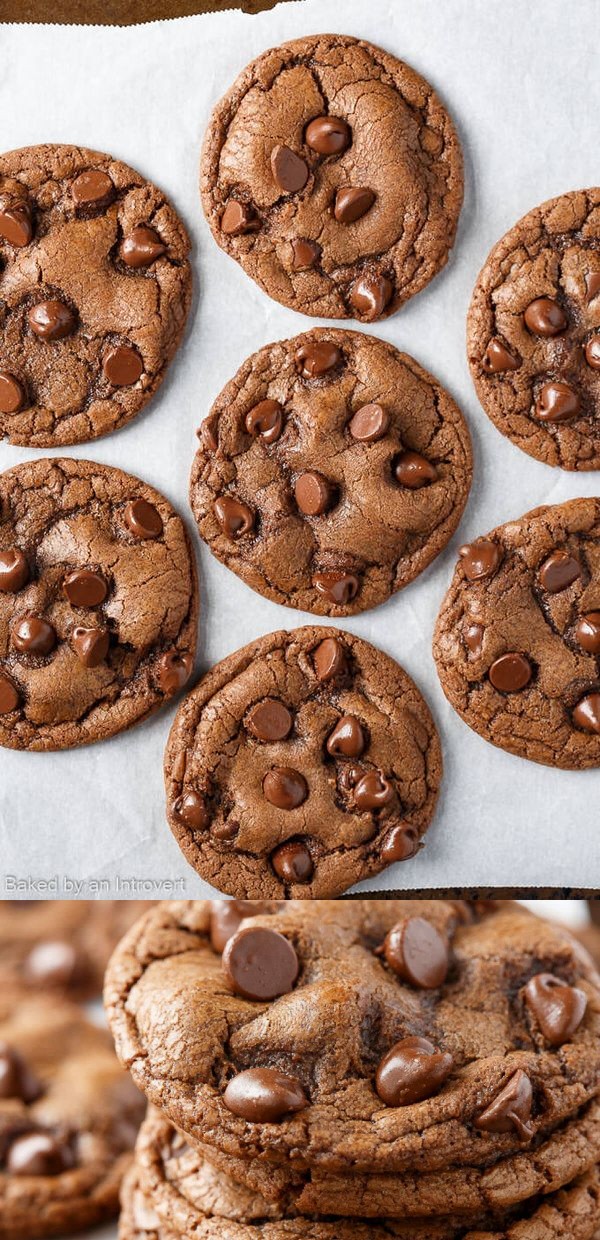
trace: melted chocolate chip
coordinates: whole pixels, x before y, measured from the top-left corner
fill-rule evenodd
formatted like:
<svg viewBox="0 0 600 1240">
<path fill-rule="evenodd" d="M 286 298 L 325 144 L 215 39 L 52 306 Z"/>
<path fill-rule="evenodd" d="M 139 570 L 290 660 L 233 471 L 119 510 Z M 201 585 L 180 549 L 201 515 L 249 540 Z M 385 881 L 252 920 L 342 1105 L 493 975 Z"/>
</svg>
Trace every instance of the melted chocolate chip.
<svg viewBox="0 0 600 1240">
<path fill-rule="evenodd" d="M 290 811 L 300 806 L 308 796 L 308 786 L 303 774 L 290 767 L 275 767 L 265 775 L 263 782 L 263 794 L 268 802 L 280 810 Z"/>
<path fill-rule="evenodd" d="M 376 403 L 369 403 L 358 409 L 349 422 L 348 429 L 353 438 L 359 442 L 375 442 L 385 436 L 389 428 L 390 422 L 389 413 L 380 405 Z"/>
<path fill-rule="evenodd" d="M 393 292 L 393 286 L 389 278 L 380 273 L 362 274 L 354 283 L 350 293 L 350 303 L 360 318 L 368 322 L 373 321 L 381 316 L 392 298 Z"/>
<path fill-rule="evenodd" d="M 283 425 L 283 408 L 276 400 L 265 399 L 253 407 L 247 414 L 245 418 L 245 428 L 254 437 L 259 437 L 266 443 L 273 443 L 280 437 Z"/>
<path fill-rule="evenodd" d="M 83 970 L 82 962 L 74 946 L 70 943 L 60 940 L 47 940 L 39 943 L 31 950 L 23 966 L 24 978 L 29 985 L 40 986 L 57 986 L 61 988 L 71 985 L 81 977 Z"/>
<path fill-rule="evenodd" d="M 175 816 L 187 826 L 196 829 L 206 829 L 210 824 L 210 816 L 204 796 L 192 790 L 181 795 L 174 803 L 173 810 Z"/>
<path fill-rule="evenodd" d="M 56 644 L 56 634 L 52 625 L 40 617 L 33 614 L 28 614 L 15 623 L 11 633 L 13 647 L 21 653 L 40 655 L 47 655 L 53 650 Z"/>
<path fill-rule="evenodd" d="M 114 185 L 109 176 L 101 170 L 91 169 L 80 174 L 71 184 L 71 193 L 73 200 L 77 206 L 84 207 L 102 205 L 112 198 L 114 191 Z"/>
<path fill-rule="evenodd" d="M 193 659 L 192 655 L 175 650 L 171 650 L 164 653 L 160 658 L 157 665 L 157 675 L 159 687 L 164 694 L 170 696 L 176 693 L 185 685 L 191 674 L 193 666 Z"/>
<path fill-rule="evenodd" d="M 530 682 L 532 675 L 532 668 L 528 659 L 521 654 L 511 652 L 501 656 L 492 663 L 488 673 L 489 679 L 494 688 L 503 693 L 517 692 L 525 688 Z"/>
<path fill-rule="evenodd" d="M 575 390 L 567 382 L 553 381 L 545 383 L 540 389 L 535 406 L 535 414 L 540 421 L 553 422 L 558 423 L 571 420 L 579 416 L 582 410 L 580 398 Z"/>
<path fill-rule="evenodd" d="M 587 1009 L 587 997 L 581 989 L 567 985 L 559 978 L 549 973 L 542 973 L 531 978 L 524 989 L 525 1002 L 532 1013 L 546 1041 L 553 1047 L 558 1047 L 569 1041 L 581 1024 Z"/>
<path fill-rule="evenodd" d="M 255 916 L 267 910 L 261 901 L 225 900 L 215 900 L 211 902 L 210 925 L 210 940 L 214 951 L 221 954 L 229 941 L 238 930 L 244 918 Z"/>
<path fill-rule="evenodd" d="M 295 152 L 285 145 L 276 145 L 271 153 L 271 166 L 274 179 L 281 190 L 285 193 L 296 193 L 303 189 L 307 182 L 309 174 L 308 165 Z"/>
<path fill-rule="evenodd" d="M 23 248 L 31 242 L 33 235 L 33 229 L 30 210 L 26 203 L 15 202 L 11 205 L 7 204 L 0 207 L 0 237 L 16 248 Z"/>
<path fill-rule="evenodd" d="M 226 537 L 233 541 L 237 540 L 252 530 L 254 525 L 254 514 L 248 505 L 232 496 L 222 496 L 215 501 L 214 508 L 215 515 L 220 526 Z"/>
<path fill-rule="evenodd" d="M 381 856 L 385 865 L 401 862 L 411 858 L 417 853 L 419 846 L 418 837 L 413 828 L 404 826 L 400 824 L 392 828 L 384 837 L 381 848 Z"/>
<path fill-rule="evenodd" d="M 566 551 L 556 550 L 548 557 L 541 566 L 539 573 L 542 586 L 545 590 L 551 593 L 558 593 L 567 588 L 581 576 L 581 566 L 578 560 Z"/>
<path fill-rule="evenodd" d="M 293 716 L 285 705 L 277 699 L 265 698 L 253 707 L 246 719 L 246 727 L 256 739 L 262 742 L 273 742 L 285 740 L 293 728 Z"/>
<path fill-rule="evenodd" d="M 550 338 L 564 331 L 567 326 L 567 318 L 560 305 L 553 299 L 546 297 L 542 297 L 532 301 L 526 309 L 524 315 L 525 324 L 530 332 L 544 338 Z"/>
<path fill-rule="evenodd" d="M 40 1097 L 42 1090 L 40 1082 L 29 1068 L 17 1050 L 6 1043 L 0 1042 L 0 1099 L 17 1099 L 28 1104 Z"/>
<path fill-rule="evenodd" d="M 335 494 L 335 488 L 323 475 L 315 471 L 308 471 L 300 475 L 296 480 L 294 490 L 296 502 L 300 511 L 306 515 L 315 516 L 324 514 L 332 504 Z"/>
<path fill-rule="evenodd" d="M 600 369 L 600 333 L 594 333 L 587 341 L 584 349 L 584 353 L 587 364 L 593 369 Z"/>
<path fill-rule="evenodd" d="M 312 120 L 307 126 L 305 132 L 305 141 L 310 148 L 318 153 L 325 156 L 339 154 L 350 145 L 351 137 L 350 127 L 343 119 L 333 116 L 323 115 Z"/>
<path fill-rule="evenodd" d="M 600 291 L 600 272 L 588 272 L 585 276 L 585 280 L 586 294 L 588 303 L 595 299 Z"/>
<path fill-rule="evenodd" d="M 474 656 L 478 656 L 481 652 L 483 644 L 484 628 L 482 625 L 474 623 L 466 626 L 463 631 L 463 634 L 466 645 Z"/>
<path fill-rule="evenodd" d="M 154 228 L 144 225 L 137 225 L 123 239 L 119 248 L 119 254 L 122 261 L 129 267 L 135 269 L 146 268 L 152 264 L 165 253 L 167 248 Z"/>
<path fill-rule="evenodd" d="M 224 1104 L 233 1113 L 250 1122 L 265 1123 L 277 1122 L 285 1116 L 303 1110 L 308 1104 L 308 1099 L 300 1083 L 296 1078 L 290 1077 L 275 1069 L 263 1068 L 253 1068 L 240 1073 L 229 1082 L 223 1097 Z"/>
<path fill-rule="evenodd" d="M 0 412 L 6 414 L 14 414 L 23 408 L 25 401 L 25 393 L 22 385 L 16 377 L 10 372 L 6 370 L 0 370 Z"/>
<path fill-rule="evenodd" d="M 71 635 L 71 645 L 81 664 L 88 669 L 93 669 L 101 665 L 107 659 L 110 643 L 110 634 L 108 628 L 103 626 L 92 628 L 81 626 L 76 626 Z"/>
<path fill-rule="evenodd" d="M 595 611 L 584 614 L 579 620 L 575 632 L 575 636 L 578 643 L 587 653 L 596 654 L 600 654 L 600 611 Z"/>
<path fill-rule="evenodd" d="M 349 669 L 345 650 L 341 642 L 336 638 L 329 637 L 324 639 L 315 649 L 313 653 L 313 664 L 317 678 L 321 682 L 326 682 L 338 676 L 345 675 Z"/>
<path fill-rule="evenodd" d="M 394 466 L 394 473 L 397 480 L 401 485 L 409 489 L 419 489 L 436 481 L 438 476 L 437 470 L 434 465 L 418 453 L 411 451 L 406 451 L 399 457 Z"/>
<path fill-rule="evenodd" d="M 308 270 L 315 266 L 321 255 L 321 247 L 315 242 L 305 239 L 300 238 L 291 241 L 292 255 L 292 270 L 297 271 Z"/>
<path fill-rule="evenodd" d="M 449 966 L 449 952 L 446 940 L 430 922 L 420 917 L 408 917 L 399 922 L 389 931 L 384 942 L 382 951 L 387 963 L 402 980 L 418 988 L 427 989 L 436 989 L 445 983 Z"/>
<path fill-rule="evenodd" d="M 593 692 L 582 698 L 575 707 L 572 713 L 573 721 L 577 726 L 583 730 L 591 733 L 600 734 L 600 692 Z"/>
<path fill-rule="evenodd" d="M 51 299 L 37 304 L 29 310 L 28 319 L 31 329 L 40 339 L 53 342 L 65 338 L 74 332 L 76 325 L 75 317 L 69 306 L 56 299 Z"/>
<path fill-rule="evenodd" d="M 137 349 L 132 344 L 119 344 L 109 348 L 103 357 L 103 371 L 110 384 L 117 387 L 131 386 L 139 380 L 144 370 L 144 363 Z"/>
<path fill-rule="evenodd" d="M 357 758 L 363 753 L 366 745 L 365 735 L 358 719 L 350 715 L 341 717 L 328 737 L 326 744 L 327 752 L 334 757 Z"/>
<path fill-rule="evenodd" d="M 354 802 L 357 809 L 364 812 L 374 812 L 385 807 L 394 799 L 395 794 L 392 784 L 379 771 L 369 771 L 362 776 L 354 786 Z"/>
<path fill-rule="evenodd" d="M 48 1131 L 39 1130 L 20 1135 L 11 1143 L 6 1158 L 6 1169 L 9 1174 L 15 1176 L 55 1176 L 73 1168 L 75 1164 L 74 1152 L 67 1138 Z"/>
<path fill-rule="evenodd" d="M 275 872 L 280 879 L 289 884 L 302 884 L 310 881 L 314 872 L 314 864 L 309 850 L 305 844 L 299 840 L 287 842 L 276 849 L 271 855 L 271 863 Z"/>
<path fill-rule="evenodd" d="M 21 701 L 21 697 L 17 688 L 11 679 L 4 673 L 0 671 L 0 715 L 8 714 L 17 709 Z"/>
<path fill-rule="evenodd" d="M 254 209 L 249 203 L 241 202 L 235 199 L 230 199 L 222 214 L 220 222 L 222 231 L 227 235 L 232 236 L 242 235 L 255 227 L 257 223 Z"/>
<path fill-rule="evenodd" d="M 73 606 L 84 608 L 93 608 L 101 605 L 107 597 L 108 587 L 104 578 L 100 572 L 88 569 L 76 569 L 67 574 L 63 581 L 63 592 Z"/>
<path fill-rule="evenodd" d="M 28 582 L 30 578 L 29 566 L 26 557 L 20 549 L 15 547 L 10 547 L 0 552 L 0 593 L 18 593 Z"/>
<path fill-rule="evenodd" d="M 307 378 L 320 378 L 340 365 L 343 357 L 341 350 L 331 342 L 325 340 L 321 341 L 314 341 L 300 346 L 296 351 L 296 364 L 302 377 Z"/>
<path fill-rule="evenodd" d="M 386 1105 L 392 1107 L 411 1105 L 431 1097 L 438 1093 L 452 1070 L 453 1060 L 449 1053 L 440 1051 L 427 1039 L 420 1037 L 408 1037 L 394 1045 L 381 1061 L 376 1073 L 376 1089 L 379 1096 Z"/>
<path fill-rule="evenodd" d="M 124 514 L 125 523 L 132 534 L 141 539 L 153 539 L 159 537 L 163 531 L 163 522 L 159 512 L 154 505 L 143 499 L 134 499 L 127 504 Z"/>
<path fill-rule="evenodd" d="M 498 337 L 493 337 L 489 342 L 482 360 L 482 365 L 485 371 L 489 374 L 495 374 L 518 369 L 521 363 L 519 359 L 513 355 Z"/>
<path fill-rule="evenodd" d="M 516 1131 L 519 1139 L 524 1142 L 529 1141 L 533 1135 L 533 1127 L 530 1122 L 533 1097 L 531 1083 L 528 1077 L 522 1070 L 518 1070 L 494 1100 L 474 1121 L 475 1127 L 480 1130 L 493 1133 L 508 1133 Z"/>
<path fill-rule="evenodd" d="M 279 932 L 261 927 L 248 926 L 237 931 L 228 941 L 223 953 L 222 964 L 225 977 L 235 993 L 251 1001 L 267 1001 L 290 992 L 296 982 L 299 971 L 298 957 L 291 943 Z"/>
<path fill-rule="evenodd" d="M 458 550 L 466 577 L 472 582 L 492 576 L 498 569 L 502 560 L 502 552 L 498 544 L 488 540 L 480 540 L 471 544 L 465 544 Z"/>
<path fill-rule="evenodd" d="M 371 189 L 364 187 L 345 187 L 337 190 L 334 207 L 334 215 L 337 221 L 344 224 L 354 223 L 365 215 L 370 209 L 375 201 L 375 194 Z"/>
<path fill-rule="evenodd" d="M 313 576 L 312 583 L 317 592 L 325 597 L 331 602 L 340 606 L 346 606 L 355 599 L 360 587 L 360 580 L 354 573 L 332 572 L 318 573 Z"/>
</svg>

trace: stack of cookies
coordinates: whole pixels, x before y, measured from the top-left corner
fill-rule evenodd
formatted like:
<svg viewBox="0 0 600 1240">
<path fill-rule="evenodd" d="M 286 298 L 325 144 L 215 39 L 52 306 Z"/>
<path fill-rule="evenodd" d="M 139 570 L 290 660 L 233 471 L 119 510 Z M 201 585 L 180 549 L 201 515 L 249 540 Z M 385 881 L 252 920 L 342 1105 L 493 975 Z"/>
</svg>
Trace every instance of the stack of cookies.
<svg viewBox="0 0 600 1240">
<path fill-rule="evenodd" d="M 127 934 L 108 967 L 105 1000 L 118 1054 L 152 1105 L 139 1137 L 134 1167 L 124 1186 L 120 1240 L 174 1240 L 192 1237 L 346 1240 L 593 1240 L 600 1226 L 600 979 L 585 951 L 569 934 L 511 903 L 391 900 L 250 905 L 185 902 L 158 905 Z"/>
</svg>

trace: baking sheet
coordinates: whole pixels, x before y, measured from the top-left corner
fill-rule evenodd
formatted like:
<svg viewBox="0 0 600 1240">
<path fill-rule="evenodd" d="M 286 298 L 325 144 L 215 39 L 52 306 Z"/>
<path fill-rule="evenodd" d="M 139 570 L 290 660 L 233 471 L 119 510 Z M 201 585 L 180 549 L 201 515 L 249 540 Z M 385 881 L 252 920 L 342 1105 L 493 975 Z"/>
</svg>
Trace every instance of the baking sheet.
<svg viewBox="0 0 600 1240">
<path fill-rule="evenodd" d="M 550 195 L 599 182 L 600 84 L 594 39 L 598 5 L 592 0 L 565 7 L 563 0 L 372 0 L 302 0 L 253 17 L 236 11 L 122 29 L 27 26 L 0 27 L 0 150 L 48 140 L 80 143 L 111 152 L 163 186 L 185 218 L 195 245 L 196 298 L 190 331 L 165 387 L 143 416 L 107 439 L 66 451 L 136 472 L 165 493 L 187 517 L 187 479 L 198 425 L 217 393 L 248 354 L 271 340 L 296 334 L 316 322 L 273 303 L 214 244 L 200 210 L 197 188 L 198 152 L 210 109 L 248 59 L 285 38 L 334 29 L 371 39 L 408 61 L 434 84 L 457 122 L 466 156 L 466 198 L 454 255 L 447 270 L 396 316 L 375 328 L 376 333 L 411 353 L 447 385 L 467 415 L 474 442 L 476 469 L 472 498 L 454 543 L 423 576 L 385 606 L 341 624 L 387 650 L 411 673 L 431 704 L 443 739 L 446 771 L 441 801 L 421 855 L 363 884 L 361 889 L 445 887 L 457 885 L 594 886 L 600 873 L 600 771 L 573 773 L 539 767 L 491 748 L 460 721 L 443 698 L 429 649 L 435 617 L 452 572 L 457 545 L 541 503 L 600 493 L 599 476 L 566 474 L 530 459 L 497 432 L 480 409 L 469 378 L 464 349 L 465 316 L 474 279 L 491 245 L 521 214 Z M 0 894 L 14 894 L 14 878 L 52 880 L 47 895 L 202 895 L 210 890 L 188 867 L 165 825 L 161 763 L 174 707 L 122 737 L 78 751 L 31 755 L 2 751 L 0 758 Z M 202 594 L 200 665 L 203 669 L 262 633 L 311 621 L 311 617 L 279 607 L 251 592 L 197 543 Z M 33 452 L 1 444 L 2 469 L 27 459 Z"/>
</svg>

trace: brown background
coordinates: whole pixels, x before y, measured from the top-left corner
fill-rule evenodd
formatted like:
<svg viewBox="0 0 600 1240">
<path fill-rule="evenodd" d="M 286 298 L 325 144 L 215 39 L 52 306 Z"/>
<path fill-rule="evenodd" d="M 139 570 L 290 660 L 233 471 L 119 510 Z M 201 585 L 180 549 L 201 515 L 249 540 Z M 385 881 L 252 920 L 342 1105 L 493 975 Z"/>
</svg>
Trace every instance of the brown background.
<svg viewBox="0 0 600 1240">
<path fill-rule="evenodd" d="M 116 25 L 127 25 L 166 18 L 173 18 L 237 8 L 252 13 L 274 7 L 278 0 L 0 0 L 0 19 L 4 22 L 39 22 Z"/>
</svg>

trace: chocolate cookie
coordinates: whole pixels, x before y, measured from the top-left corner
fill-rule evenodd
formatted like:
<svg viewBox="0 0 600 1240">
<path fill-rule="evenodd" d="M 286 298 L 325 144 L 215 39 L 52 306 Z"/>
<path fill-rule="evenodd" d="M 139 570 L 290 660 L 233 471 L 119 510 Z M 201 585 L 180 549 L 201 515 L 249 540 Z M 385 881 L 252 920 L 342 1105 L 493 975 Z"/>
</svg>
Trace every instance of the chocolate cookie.
<svg viewBox="0 0 600 1240">
<path fill-rule="evenodd" d="M 222 892 L 251 898 L 276 897 L 320 898 L 338 895 L 360 879 L 413 856 L 433 817 L 442 771 L 440 744 L 428 707 L 413 682 L 393 660 L 363 640 L 333 628 L 308 627 L 265 635 L 218 664 L 182 703 L 174 721 L 165 755 L 165 775 L 169 824 L 183 852 L 195 870 Z"/>
<path fill-rule="evenodd" d="M 20 987 L 57 992 L 79 999 L 90 998 L 101 994 L 105 968 L 113 949 L 135 920 L 152 906 L 150 901 L 100 900 L 14 900 L 0 902 L 0 985 L 4 985 L 7 978 L 15 981 Z"/>
<path fill-rule="evenodd" d="M 58 998 L 24 998 L 0 1024 L 0 1236 L 5 1240 L 33 1240 L 37 1237 L 64 1236 L 117 1214 L 120 1182 L 127 1167 L 143 1111 L 143 1100 L 116 1061 L 107 1034 L 88 1022 L 79 1009 Z"/>
<path fill-rule="evenodd" d="M 128 1176 L 123 1190 L 124 1214 L 121 1219 L 121 1240 L 140 1240 L 148 1235 L 163 1237 L 201 1237 L 206 1240 L 250 1240 L 257 1236 L 270 1240 L 383 1240 L 393 1237 L 404 1240 L 465 1240 L 477 1230 L 478 1238 L 498 1235 L 501 1225 L 503 1236 L 536 1235 L 536 1231 L 510 1230 L 515 1214 L 456 1217 L 445 1215 L 428 1219 L 415 1218 L 366 1220 L 310 1217 L 285 1212 L 213 1168 L 164 1117 L 150 1107 L 136 1144 L 135 1166 Z M 561 1238 L 570 1235 L 569 1226 L 580 1210 L 590 1228 L 598 1219 L 596 1202 L 585 1200 L 585 1192 L 592 1193 L 600 1175 L 595 1167 L 584 1181 L 573 1183 L 561 1199 Z M 549 1194 L 541 1207 L 538 1199 L 523 1210 L 523 1216 L 531 1227 L 547 1222 L 558 1208 L 557 1194 Z"/>
<path fill-rule="evenodd" d="M 59 749 L 103 739 L 148 716 L 181 688 L 192 672 L 197 630 L 197 593 L 193 557 L 183 523 L 165 498 L 148 485 L 119 470 L 90 462 L 57 458 L 24 463 L 0 475 L 0 742 L 9 748 L 37 750 Z"/>
<path fill-rule="evenodd" d="M 213 553 L 248 584 L 273 601 L 317 614 L 343 617 L 376 606 L 415 578 L 445 546 L 458 525 L 469 491 L 473 469 L 468 429 L 458 407 L 440 384 L 411 358 L 373 337 L 348 331 L 316 329 L 293 339 L 268 346 L 249 358 L 219 396 L 199 431 L 200 445 L 192 469 L 190 499 L 201 534 Z"/>
<path fill-rule="evenodd" d="M 406 64 L 367 42 L 340 35 L 303 37 L 267 51 L 246 67 L 213 112 L 204 145 L 201 168 L 201 188 L 204 210 L 216 241 L 273 298 L 294 309 L 317 317 L 361 319 L 370 322 L 389 315 L 428 283 L 445 264 L 454 239 L 463 193 L 462 158 L 458 138 L 449 116 L 429 84 Z"/>
<path fill-rule="evenodd" d="M 600 187 L 564 194 L 530 211 L 493 248 L 477 280 L 468 317 L 468 352 L 473 379 L 482 405 L 499 430 L 530 455 L 548 464 L 571 470 L 592 470 L 600 467 Z"/>
<path fill-rule="evenodd" d="M 291 902 L 267 917 L 248 918 L 226 945 L 219 970 L 210 941 L 210 909 L 206 903 L 181 902 L 159 906 L 129 932 L 108 966 L 105 1000 L 118 1054 L 149 1099 L 194 1142 L 214 1149 L 246 1171 L 246 1177 L 270 1201 L 281 1195 L 281 1177 L 315 1187 L 315 1177 L 358 1177 L 364 1189 L 362 1214 L 380 1213 L 370 1193 L 372 1175 L 418 1176 L 468 1169 L 487 1187 L 504 1183 L 504 1210 L 514 1201 L 516 1156 L 529 1165 L 529 1183 L 543 1185 L 547 1151 L 572 1124 L 585 1140 L 584 1116 L 600 1089 L 600 1014 L 598 976 L 589 959 L 568 933 L 511 904 L 490 911 L 451 901 L 362 901 L 350 902 Z M 357 1212 L 340 1193 L 340 1214 Z"/>
<path fill-rule="evenodd" d="M 574 769 L 600 766 L 600 499 L 578 499 L 554 506 L 540 507 L 461 549 L 459 561 L 437 621 L 433 650 L 444 693 L 462 718 L 485 739 L 513 753 L 552 766 Z"/>
<path fill-rule="evenodd" d="M 110 156 L 76 146 L 49 144 L 25 148 L 0 156 L 0 435 L 15 444 L 43 447 L 85 442 L 117 429 L 139 413 L 159 386 L 181 339 L 191 299 L 191 273 L 188 260 L 189 240 L 182 222 L 161 191 L 129 167 Z"/>
</svg>

